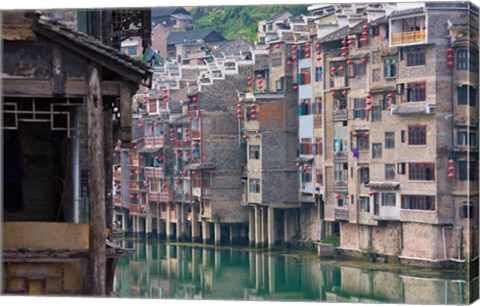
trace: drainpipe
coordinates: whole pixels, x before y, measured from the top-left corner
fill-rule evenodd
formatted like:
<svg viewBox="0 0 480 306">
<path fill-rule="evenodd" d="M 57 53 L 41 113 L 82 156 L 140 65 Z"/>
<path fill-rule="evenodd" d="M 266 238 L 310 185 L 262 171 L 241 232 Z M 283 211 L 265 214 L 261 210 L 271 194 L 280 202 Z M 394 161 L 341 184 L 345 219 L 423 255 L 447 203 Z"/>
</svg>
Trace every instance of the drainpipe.
<svg viewBox="0 0 480 306">
<path fill-rule="evenodd" d="M 80 149 L 79 140 L 79 109 L 75 107 L 74 118 L 74 123 L 73 123 L 75 131 L 74 134 L 75 134 L 72 140 L 72 159 L 71 163 L 72 163 L 71 167 L 73 184 L 73 223 L 79 223 L 79 201 L 80 193 L 79 174 L 80 170 L 79 159 L 79 147 Z"/>
</svg>

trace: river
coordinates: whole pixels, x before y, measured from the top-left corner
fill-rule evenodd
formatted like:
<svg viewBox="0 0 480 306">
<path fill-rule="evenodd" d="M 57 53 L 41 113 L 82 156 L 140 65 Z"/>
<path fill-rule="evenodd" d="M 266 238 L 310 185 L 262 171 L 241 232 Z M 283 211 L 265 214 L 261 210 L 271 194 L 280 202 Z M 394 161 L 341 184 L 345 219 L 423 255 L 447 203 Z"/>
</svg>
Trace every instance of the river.
<svg viewBox="0 0 480 306">
<path fill-rule="evenodd" d="M 118 261 L 114 283 L 114 290 L 116 297 L 192 299 L 266 300 L 285 301 L 308 301 L 381 303 L 435 304 L 467 304 L 468 283 L 463 279 L 417 276 L 398 273 L 355 268 L 340 265 L 324 264 L 320 260 L 311 256 L 304 257 L 282 253 L 272 255 L 267 253 L 228 248 L 220 248 L 192 246 L 141 239 L 125 239 L 116 241 L 123 247 L 136 249 L 133 256 Z"/>
</svg>

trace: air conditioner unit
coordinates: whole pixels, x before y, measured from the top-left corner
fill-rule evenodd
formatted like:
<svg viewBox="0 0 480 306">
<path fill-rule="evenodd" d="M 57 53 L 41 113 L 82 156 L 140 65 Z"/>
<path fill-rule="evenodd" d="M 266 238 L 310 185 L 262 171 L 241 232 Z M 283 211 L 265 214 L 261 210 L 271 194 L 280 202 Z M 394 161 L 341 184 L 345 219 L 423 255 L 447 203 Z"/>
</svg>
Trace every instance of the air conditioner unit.
<svg viewBox="0 0 480 306">
<path fill-rule="evenodd" d="M 436 104 L 432 103 L 427 103 L 426 106 L 426 112 L 427 114 L 434 113 L 436 106 Z"/>
</svg>

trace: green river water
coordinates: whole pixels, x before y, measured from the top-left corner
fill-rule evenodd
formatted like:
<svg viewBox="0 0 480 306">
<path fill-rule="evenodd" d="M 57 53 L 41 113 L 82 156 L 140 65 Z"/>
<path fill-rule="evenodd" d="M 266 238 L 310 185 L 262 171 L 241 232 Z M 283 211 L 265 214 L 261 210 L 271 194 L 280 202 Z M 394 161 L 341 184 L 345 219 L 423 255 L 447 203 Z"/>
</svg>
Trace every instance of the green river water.
<svg viewBox="0 0 480 306">
<path fill-rule="evenodd" d="M 231 248 L 216 248 L 205 246 L 168 243 L 152 239 L 121 239 L 115 241 L 123 247 L 136 249 L 132 257 L 119 260 L 115 274 L 114 291 L 117 297 L 183 299 L 304 301 L 386 303 L 433 304 L 467 304 L 468 282 L 452 275 L 439 276 L 434 273 L 407 273 L 375 270 L 367 268 L 350 267 L 341 262 L 323 261 L 312 255 L 302 256 L 297 253 L 277 252 L 271 253 Z"/>
</svg>

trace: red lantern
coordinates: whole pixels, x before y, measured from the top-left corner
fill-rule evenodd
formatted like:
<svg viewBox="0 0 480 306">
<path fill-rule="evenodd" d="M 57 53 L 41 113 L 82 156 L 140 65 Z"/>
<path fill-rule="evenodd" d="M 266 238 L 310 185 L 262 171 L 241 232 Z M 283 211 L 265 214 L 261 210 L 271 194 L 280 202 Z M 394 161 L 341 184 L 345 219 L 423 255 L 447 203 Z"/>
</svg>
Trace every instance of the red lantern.
<svg viewBox="0 0 480 306">
<path fill-rule="evenodd" d="M 115 157 L 116 157 L 116 153 L 113 153 L 112 156 Z"/>
<path fill-rule="evenodd" d="M 133 199 L 133 195 L 129 195 L 129 198 L 132 199 Z"/>
<path fill-rule="evenodd" d="M 266 46 L 265 50 L 266 49 L 268 52 L 270 50 L 270 46 Z"/>
<path fill-rule="evenodd" d="M 143 128 L 143 124 L 139 123 L 138 126 L 139 128 Z"/>
<path fill-rule="evenodd" d="M 296 164 L 297 169 L 298 168 L 302 165 L 298 162 Z"/>
<path fill-rule="evenodd" d="M 305 58 L 310 58 L 310 53 L 306 53 Z"/>
<path fill-rule="evenodd" d="M 348 44 L 347 43 L 347 41 L 346 40 L 342 40 L 341 44 L 344 45 Z"/>
<path fill-rule="evenodd" d="M 292 48 L 293 49 L 297 49 L 299 47 L 297 45 L 293 45 Z"/>
<path fill-rule="evenodd" d="M 452 61 L 450 61 L 447 63 L 448 67 L 453 67 L 454 66 L 454 62 Z"/>
<path fill-rule="evenodd" d="M 168 89 L 167 88 L 163 88 L 162 91 L 166 93 L 167 91 L 168 93 Z"/>
<path fill-rule="evenodd" d="M 316 46 L 316 49 L 320 49 L 321 47 L 320 43 L 319 45 L 318 43 Z"/>
<path fill-rule="evenodd" d="M 352 45 L 354 43 L 353 40 L 349 40 L 348 43 L 350 45 Z"/>
<path fill-rule="evenodd" d="M 199 115 L 198 117 L 197 115 L 194 119 L 197 121 L 201 120 L 200 119 Z"/>
<path fill-rule="evenodd" d="M 262 84 L 263 82 L 263 80 L 258 80 L 258 84 Z"/>
<path fill-rule="evenodd" d="M 392 95 L 394 94 L 391 93 L 387 94 L 388 99 L 389 98 L 392 98 L 394 96 Z"/>
<path fill-rule="evenodd" d="M 455 176 L 455 174 L 453 173 L 449 173 L 448 176 L 448 178 L 454 178 Z"/>
<path fill-rule="evenodd" d="M 365 31 L 361 34 L 364 36 L 368 36 L 368 32 Z"/>
<path fill-rule="evenodd" d="M 369 136 L 369 132 L 368 131 L 363 134 L 368 137 Z"/>
<path fill-rule="evenodd" d="M 240 119 L 243 117 L 240 113 L 238 116 L 237 114 L 237 118 Z"/>
<path fill-rule="evenodd" d="M 304 168 L 307 169 L 309 169 L 309 165 L 307 164 L 305 164 Z"/>
<path fill-rule="evenodd" d="M 257 105 L 254 103 L 252 103 L 251 106 L 252 108 L 256 108 Z"/>
<path fill-rule="evenodd" d="M 392 103 L 393 105 L 393 100 L 391 99 L 390 99 L 386 102 L 391 105 Z"/>
<path fill-rule="evenodd" d="M 287 61 L 287 65 L 292 65 L 292 62 L 291 61 Z"/>
<path fill-rule="evenodd" d="M 330 70 L 332 71 L 330 72 L 336 72 L 336 68 L 334 67 L 333 66 Z"/>
<path fill-rule="evenodd" d="M 171 132 L 170 137 L 174 138 L 172 137 L 175 137 L 175 135 L 176 134 L 172 133 Z"/>
<path fill-rule="evenodd" d="M 297 84 L 296 86 L 295 84 L 293 87 L 294 90 L 297 90 L 298 88 Z"/>
<path fill-rule="evenodd" d="M 342 95 L 346 96 L 347 95 L 347 91 L 345 89 L 343 92 L 342 90 Z"/>
<path fill-rule="evenodd" d="M 372 103 L 372 101 L 371 100 L 367 100 L 366 103 L 367 105 L 371 105 Z"/>
<path fill-rule="evenodd" d="M 346 65 L 352 65 L 353 63 L 353 61 L 352 60 L 348 60 L 346 63 L 348 64 Z"/>
<path fill-rule="evenodd" d="M 369 26 L 365 24 L 365 25 L 362 26 L 363 31 L 364 30 L 368 30 L 369 28 Z"/>
<path fill-rule="evenodd" d="M 455 57 L 451 54 L 449 54 L 447 57 L 447 59 L 451 60 Z"/>
<path fill-rule="evenodd" d="M 251 117 L 252 119 L 256 119 L 257 118 L 256 114 L 252 114 Z"/>
<path fill-rule="evenodd" d="M 275 47 L 275 48 L 279 49 L 281 46 L 277 44 Z"/>
<path fill-rule="evenodd" d="M 297 57 L 296 56 L 292 56 L 292 60 L 297 60 Z"/>
<path fill-rule="evenodd" d="M 132 148 L 135 150 L 138 150 L 138 145 L 136 145 Z"/>
<path fill-rule="evenodd" d="M 148 90 L 146 89 L 143 91 L 144 95 L 147 95 L 148 94 Z"/>
<path fill-rule="evenodd" d="M 187 175 L 188 173 L 187 169 L 186 171 L 185 169 L 182 173 L 184 174 L 182 175 Z"/>
<path fill-rule="evenodd" d="M 352 136 L 356 137 L 360 134 L 358 132 L 354 131 L 353 133 L 352 131 Z"/>
<path fill-rule="evenodd" d="M 189 121 L 192 121 L 193 119 L 190 115 L 188 118 Z"/>
<path fill-rule="evenodd" d="M 347 53 L 342 53 L 341 56 L 343 57 L 347 57 Z"/>
<path fill-rule="evenodd" d="M 454 52 L 453 48 L 448 48 L 447 51 L 449 53 L 453 53 Z"/>
<path fill-rule="evenodd" d="M 374 193 L 372 192 L 368 192 L 368 194 L 370 197 L 374 195 Z"/>
<path fill-rule="evenodd" d="M 257 77 L 258 79 L 262 79 L 264 77 L 260 74 L 258 74 Z"/>
<path fill-rule="evenodd" d="M 311 46 L 310 45 L 310 42 L 306 42 L 305 45 L 307 47 Z"/>
<path fill-rule="evenodd" d="M 373 96 L 369 93 L 367 93 L 366 96 L 367 99 L 371 99 L 372 97 Z"/>
<path fill-rule="evenodd" d="M 317 56 L 318 55 L 321 55 L 321 51 L 316 51 Z M 347 47 L 347 49 L 348 49 L 348 48 Z"/>
<path fill-rule="evenodd" d="M 336 199 L 340 199 L 341 197 L 338 193 L 335 197 Z"/>
<path fill-rule="evenodd" d="M 239 102 L 236 106 L 237 108 L 241 108 L 242 106 Z"/>
<path fill-rule="evenodd" d="M 251 111 L 252 115 L 254 113 L 256 113 L 256 109 L 252 109 Z"/>
<path fill-rule="evenodd" d="M 317 57 L 316 59 L 317 61 L 321 61 L 322 58 L 321 57 Z"/>
<path fill-rule="evenodd" d="M 391 111 L 391 107 L 388 107 L 387 110 L 390 111 Z"/>
<path fill-rule="evenodd" d="M 185 133 L 185 137 L 189 137 L 189 133 Z"/>
<path fill-rule="evenodd" d="M 247 135 L 245 135 L 241 137 L 245 140 L 249 138 L 249 136 Z"/>
<path fill-rule="evenodd" d="M 261 89 L 264 87 L 260 85 L 259 84 L 258 88 Z"/>
<path fill-rule="evenodd" d="M 169 95 L 168 94 L 164 94 L 163 97 L 165 99 L 169 97 Z"/>
<path fill-rule="evenodd" d="M 154 126 L 158 126 L 158 122 L 154 122 Z"/>
<path fill-rule="evenodd" d="M 372 109 L 373 108 L 369 106 L 367 107 L 366 108 L 367 111 L 371 111 Z"/>
<path fill-rule="evenodd" d="M 297 51 L 295 50 L 293 50 L 292 53 L 292 55 L 297 55 Z"/>
<path fill-rule="evenodd" d="M 260 134 L 257 134 L 253 137 L 257 138 L 260 138 Z"/>
<path fill-rule="evenodd" d="M 310 52 L 310 48 L 307 47 L 305 50 L 305 52 L 309 53 Z"/>
<path fill-rule="evenodd" d="M 336 93 L 335 92 L 331 92 L 331 96 L 334 97 L 336 96 Z"/>
<path fill-rule="evenodd" d="M 252 86 L 253 84 L 252 80 L 251 82 L 250 80 L 247 84 L 248 86 Z"/>
<path fill-rule="evenodd" d="M 345 46 L 340 49 L 343 51 L 347 51 L 348 49 L 349 48 Z"/>
<path fill-rule="evenodd" d="M 339 71 L 344 71 L 345 69 L 342 65 L 340 68 L 339 66 Z"/>
<path fill-rule="evenodd" d="M 130 173 L 129 176 L 132 178 L 134 175 L 134 173 Z"/>
<path fill-rule="evenodd" d="M 198 98 L 197 97 L 193 97 L 193 102 L 197 102 L 198 100 Z"/>
<path fill-rule="evenodd" d="M 361 62 L 365 64 L 366 62 L 367 64 L 368 60 L 367 58 L 363 58 L 362 57 Z"/>
<path fill-rule="evenodd" d="M 449 165 L 454 165 L 455 163 L 456 162 L 452 159 L 451 159 L 448 161 Z"/>
<path fill-rule="evenodd" d="M 249 81 L 253 80 L 253 78 L 254 77 L 250 76 L 247 78 Z"/>
<path fill-rule="evenodd" d="M 349 199 L 349 196 L 348 193 L 345 197 L 345 198 Z"/>
<path fill-rule="evenodd" d="M 447 169 L 451 172 L 455 171 L 455 168 L 452 166 L 451 166 Z"/>
<path fill-rule="evenodd" d="M 195 142 L 191 145 L 195 147 L 201 146 L 200 145 L 200 143 L 196 142 Z"/>
</svg>

